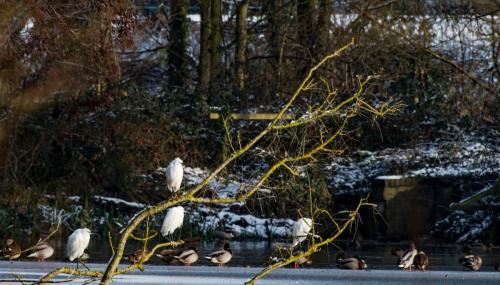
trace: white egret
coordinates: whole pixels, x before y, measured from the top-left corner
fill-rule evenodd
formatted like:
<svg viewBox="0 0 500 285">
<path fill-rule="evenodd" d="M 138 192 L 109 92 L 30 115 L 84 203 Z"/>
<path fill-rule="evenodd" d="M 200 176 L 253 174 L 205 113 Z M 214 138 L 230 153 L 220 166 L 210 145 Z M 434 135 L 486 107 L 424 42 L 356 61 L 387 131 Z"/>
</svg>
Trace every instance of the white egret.
<svg viewBox="0 0 500 285">
<path fill-rule="evenodd" d="M 166 177 L 167 188 L 172 192 L 177 192 L 180 188 L 182 183 L 183 177 L 183 161 L 179 158 L 177 157 L 169 163 L 165 173 Z"/>
<path fill-rule="evenodd" d="M 66 248 L 66 257 L 71 261 L 76 259 L 77 263 L 78 268 L 78 262 L 84 253 L 84 251 L 88 246 L 89 244 L 91 231 L 87 228 L 83 228 L 75 230 L 69 237 Z"/>
<path fill-rule="evenodd" d="M 43 243 L 38 244 L 34 247 L 32 248 L 31 252 L 32 253 L 27 256 L 30 258 L 34 258 L 38 259 L 39 262 L 43 262 L 45 259 L 49 258 L 53 255 L 54 251 L 54 248 L 44 241 Z"/>
<path fill-rule="evenodd" d="M 167 212 L 163 221 L 161 232 L 162 236 L 165 236 L 173 233 L 174 231 L 182 226 L 184 217 L 184 209 L 181 205 L 176 207 L 170 208 Z"/>
<path fill-rule="evenodd" d="M 221 267 L 232 259 L 232 251 L 228 243 L 224 243 L 224 249 L 213 252 L 204 257 L 214 263 L 218 264 L 219 267 Z"/>
<path fill-rule="evenodd" d="M 310 232 L 312 227 L 313 222 L 312 219 L 308 218 L 301 218 L 295 222 L 292 229 L 292 236 L 293 238 L 292 247 L 294 247 L 299 244 L 306 239 Z"/>
</svg>

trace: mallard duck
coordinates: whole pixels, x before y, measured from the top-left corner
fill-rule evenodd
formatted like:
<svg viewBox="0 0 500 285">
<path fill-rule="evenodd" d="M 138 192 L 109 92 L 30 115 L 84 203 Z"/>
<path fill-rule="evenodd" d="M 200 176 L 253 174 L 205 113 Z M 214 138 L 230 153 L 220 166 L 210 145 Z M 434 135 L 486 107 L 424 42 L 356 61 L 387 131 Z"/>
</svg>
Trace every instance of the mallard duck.
<svg viewBox="0 0 500 285">
<path fill-rule="evenodd" d="M 420 250 L 416 256 L 415 256 L 414 260 L 414 264 L 413 264 L 416 269 L 421 271 L 425 271 L 429 264 L 429 260 L 428 257 L 425 252 L 421 251 Z"/>
<path fill-rule="evenodd" d="M 234 236 L 233 232 L 231 228 L 225 227 L 226 228 L 221 228 L 214 231 L 214 235 L 218 238 L 225 241 L 234 238 Z"/>
<path fill-rule="evenodd" d="M 21 256 L 22 251 L 21 247 L 15 240 L 11 239 L 7 239 L 5 243 L 4 249 L 2 254 L 4 258 L 9 260 L 10 261 L 17 259 Z"/>
<path fill-rule="evenodd" d="M 204 257 L 209 260 L 213 263 L 215 263 L 219 265 L 219 267 L 221 267 L 226 263 L 230 261 L 232 257 L 232 251 L 228 243 L 224 244 L 224 249 L 213 252 Z"/>
<path fill-rule="evenodd" d="M 149 250 L 139 249 L 127 255 L 122 259 L 127 260 L 128 260 L 133 264 L 137 264 L 141 262 L 149 253 Z"/>
<path fill-rule="evenodd" d="M 477 271 L 481 268 L 482 262 L 482 261 L 481 257 L 471 254 L 469 254 L 459 259 L 459 263 L 467 269 L 469 269 L 473 271 Z"/>
<path fill-rule="evenodd" d="M 194 263 L 198 260 L 198 254 L 197 250 L 193 247 L 189 247 L 189 248 L 184 250 L 178 255 L 174 256 L 174 258 L 178 260 L 184 264 L 184 265 L 189 266 Z"/>
<path fill-rule="evenodd" d="M 299 268 L 300 265 L 307 264 L 312 264 L 312 261 L 311 256 L 303 256 L 294 262 L 294 268 Z M 297 250 L 293 252 L 293 255 L 298 255 L 303 254 L 303 251 L 299 250 Z"/>
<path fill-rule="evenodd" d="M 414 264 L 414 259 L 417 254 L 417 250 L 415 244 L 416 243 L 410 242 L 409 248 L 400 256 L 398 263 L 398 267 L 403 269 L 406 270 L 412 270 L 413 262 Z"/>
<path fill-rule="evenodd" d="M 36 258 L 39 262 L 43 262 L 44 260 L 49 258 L 53 255 L 54 251 L 54 248 L 44 241 L 43 243 L 38 244 L 34 247 L 32 248 L 30 252 L 32 252 L 27 256 L 30 258 Z"/>
<path fill-rule="evenodd" d="M 155 254 L 155 255 L 164 262 L 168 264 L 172 264 L 177 262 L 179 260 L 175 259 L 175 256 L 180 255 L 181 251 L 182 250 L 176 249 L 164 249 Z"/>
<path fill-rule="evenodd" d="M 364 258 L 358 256 L 350 257 L 346 257 L 346 253 L 342 252 L 337 255 L 336 260 L 336 266 L 341 269 L 356 270 L 367 269 L 367 264 Z"/>
</svg>

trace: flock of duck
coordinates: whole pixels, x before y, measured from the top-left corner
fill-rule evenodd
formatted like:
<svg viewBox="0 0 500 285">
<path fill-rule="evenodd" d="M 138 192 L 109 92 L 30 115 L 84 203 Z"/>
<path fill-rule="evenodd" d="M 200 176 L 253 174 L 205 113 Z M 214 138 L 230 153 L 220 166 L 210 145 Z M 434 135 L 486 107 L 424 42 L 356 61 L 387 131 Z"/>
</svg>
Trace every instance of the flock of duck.
<svg viewBox="0 0 500 285">
<path fill-rule="evenodd" d="M 12 261 L 18 259 L 24 254 L 29 258 L 34 258 L 41 262 L 53 256 L 55 249 L 44 241 L 39 241 L 36 245 L 24 250 L 14 239 L 7 239 L 0 251 L 0 255 L 5 259 Z M 87 228 L 81 228 L 74 231 L 68 238 L 66 247 L 65 256 L 69 261 L 76 261 L 77 265 L 89 259 L 89 255 L 85 251 L 89 244 L 92 232 Z M 412 241 L 407 250 L 395 249 L 390 253 L 398 257 L 397 266 L 404 270 L 416 270 L 425 271 L 429 265 L 429 258 L 425 252 L 418 250 Z M 186 240 L 184 249 L 164 249 L 154 254 L 163 261 L 169 263 L 177 261 L 189 266 L 198 261 L 199 256 L 195 244 L 202 240 Z M 294 222 L 292 230 L 292 241 L 290 248 L 295 256 L 303 253 L 300 249 L 302 242 L 309 238 L 319 237 L 311 233 L 313 220 L 309 218 L 301 218 Z M 224 228 L 215 232 L 216 236 L 225 242 L 223 248 L 203 256 L 212 263 L 222 266 L 232 259 L 233 253 L 227 241 L 235 237 L 230 228 Z M 169 208 L 164 218 L 160 233 L 165 237 L 170 236 L 183 225 L 185 209 L 181 206 Z M 168 166 L 165 172 L 167 188 L 174 193 L 180 189 L 183 177 L 183 161 L 179 158 L 175 158 Z M 342 269 L 359 270 L 368 268 L 366 260 L 358 256 L 349 256 L 343 251 L 337 255 L 336 266 Z M 473 254 L 470 245 L 463 248 L 464 256 L 459 259 L 459 263 L 465 268 L 475 271 L 481 269 L 482 261 L 480 256 Z M 125 255 L 123 259 L 135 264 L 141 263 L 149 252 L 147 249 L 139 249 L 131 253 Z M 310 264 L 312 261 L 310 256 L 302 256 L 292 265 L 296 268 L 304 264 Z M 500 263 L 496 262 L 495 269 L 500 271 Z"/>
<path fill-rule="evenodd" d="M 19 243 L 12 239 L 7 239 L 0 251 L 2 258 L 12 261 L 18 259 L 24 254 L 27 258 L 34 258 L 41 262 L 53 256 L 55 249 L 46 242 L 40 242 L 36 245 L 23 251 Z M 416 248 L 415 244 L 411 242 L 406 250 L 396 248 L 391 251 L 391 254 L 398 257 L 397 266 L 404 270 L 415 271 L 413 270 L 425 271 L 429 265 L 429 259 L 426 253 Z M 182 249 L 164 249 L 154 254 L 160 259 L 169 264 L 176 262 L 180 262 L 186 266 L 190 266 L 198 261 L 199 256 L 195 244 L 200 243 L 202 239 L 196 238 L 186 239 L 186 246 Z M 86 228 L 82 228 L 74 231 L 68 238 L 65 254 L 65 257 L 70 261 L 77 261 L 77 268 L 79 263 L 88 260 L 89 256 L 85 251 L 89 245 L 91 232 Z M 216 230 L 215 235 L 225 242 L 222 249 L 207 254 L 205 258 L 211 262 L 221 267 L 232 259 L 233 253 L 228 242 L 234 236 L 230 229 Z M 341 269 L 356 270 L 368 269 L 368 265 L 365 259 L 359 256 L 348 256 L 343 250 L 336 256 L 336 266 Z M 472 248 L 467 245 L 463 247 L 464 256 L 457 261 L 466 269 L 476 271 L 480 270 L 482 263 L 482 258 L 472 253 Z M 297 220 L 294 226 L 293 232 L 294 238 L 291 249 L 300 244 L 304 240 L 302 235 L 296 234 L 303 234 L 302 230 L 307 218 Z M 124 255 L 123 259 L 129 261 L 134 264 L 141 263 L 146 255 L 149 254 L 149 250 L 139 249 L 131 253 Z M 292 264 L 294 268 L 298 268 L 302 265 L 312 263 L 311 256 L 302 256 Z M 292 255 L 299 255 L 304 252 L 299 249 L 295 249 Z M 494 270 L 500 270 L 500 262 L 496 262 Z M 308 228 L 304 229 L 309 233 Z"/>
</svg>

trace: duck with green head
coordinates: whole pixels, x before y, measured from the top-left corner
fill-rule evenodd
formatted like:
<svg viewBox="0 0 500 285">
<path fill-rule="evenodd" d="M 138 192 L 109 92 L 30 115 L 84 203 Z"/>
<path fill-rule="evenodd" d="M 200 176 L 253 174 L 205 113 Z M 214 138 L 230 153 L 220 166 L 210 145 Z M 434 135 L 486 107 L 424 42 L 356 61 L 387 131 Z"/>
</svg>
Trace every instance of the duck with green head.
<svg viewBox="0 0 500 285">
<path fill-rule="evenodd" d="M 358 270 L 367 269 L 367 265 L 366 260 L 362 257 L 357 256 L 349 257 L 346 256 L 345 252 L 342 252 L 337 255 L 336 260 L 336 266 L 341 269 L 356 270 Z"/>
<path fill-rule="evenodd" d="M 463 249 L 463 253 L 466 254 L 458 260 L 461 265 L 466 269 L 474 271 L 476 271 L 480 270 L 482 263 L 482 258 L 479 256 L 472 253 L 472 250 L 470 246 L 466 245 Z"/>
</svg>

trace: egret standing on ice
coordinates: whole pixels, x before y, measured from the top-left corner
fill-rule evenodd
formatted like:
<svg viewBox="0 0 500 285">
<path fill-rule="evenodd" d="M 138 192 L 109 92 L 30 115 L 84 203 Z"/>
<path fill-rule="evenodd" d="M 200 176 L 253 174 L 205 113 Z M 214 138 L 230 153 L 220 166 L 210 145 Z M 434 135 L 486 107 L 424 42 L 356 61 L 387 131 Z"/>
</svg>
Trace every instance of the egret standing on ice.
<svg viewBox="0 0 500 285">
<path fill-rule="evenodd" d="M 293 238 L 292 247 L 294 247 L 299 244 L 306 239 L 310 232 L 312 227 L 313 222 L 312 219 L 308 218 L 301 218 L 294 223 L 292 230 L 292 236 Z"/>
<path fill-rule="evenodd" d="M 77 268 L 79 260 L 80 262 L 80 257 L 84 254 L 84 250 L 88 247 L 89 244 L 91 231 L 87 228 L 82 228 L 76 230 L 69 236 L 66 249 L 66 257 L 71 261 L 76 259 L 77 263 Z"/>
<path fill-rule="evenodd" d="M 182 183 L 183 177 L 183 161 L 179 158 L 177 157 L 169 163 L 168 167 L 167 167 L 165 175 L 166 175 L 167 188 L 172 192 L 177 192 L 180 188 Z"/>
<path fill-rule="evenodd" d="M 182 226 L 184 217 L 184 209 L 181 205 L 176 207 L 170 208 L 164 218 L 161 230 L 161 234 L 165 237 L 165 236 L 173 233 L 174 231 Z"/>
</svg>

